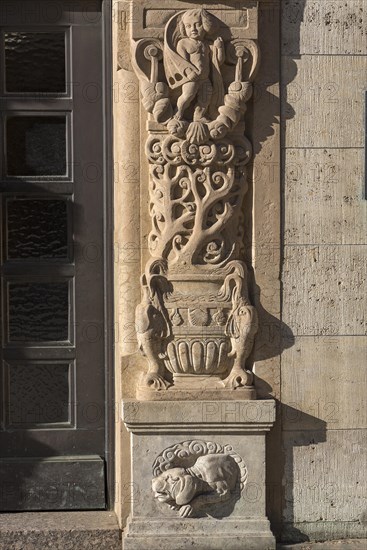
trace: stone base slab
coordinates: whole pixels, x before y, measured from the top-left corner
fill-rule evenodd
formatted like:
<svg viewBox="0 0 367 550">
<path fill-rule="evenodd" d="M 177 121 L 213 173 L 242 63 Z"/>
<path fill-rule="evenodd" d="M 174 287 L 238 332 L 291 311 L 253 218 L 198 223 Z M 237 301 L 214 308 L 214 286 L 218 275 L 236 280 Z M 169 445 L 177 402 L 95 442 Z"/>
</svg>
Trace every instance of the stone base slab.
<svg viewBox="0 0 367 550">
<path fill-rule="evenodd" d="M 168 522 L 157 520 L 147 520 L 137 518 L 129 521 L 123 544 L 123 550 L 181 550 L 186 550 L 190 548 L 197 550 L 274 550 L 276 546 L 274 537 L 270 531 L 269 522 L 263 518 L 238 521 L 226 520 L 223 524 L 223 520 L 201 519 L 172 520 Z"/>
<path fill-rule="evenodd" d="M 198 550 L 266 550 L 275 549 L 275 539 L 270 530 L 265 510 L 265 436 L 275 421 L 275 400 L 235 401 L 169 401 L 155 402 L 127 400 L 122 402 L 122 418 L 131 434 L 132 485 L 134 489 L 134 497 L 131 502 L 131 514 L 124 536 L 124 550 L 184 550 L 191 548 Z M 190 498 L 194 513 L 187 516 L 184 508 L 188 501 L 181 502 L 174 500 L 176 507 L 160 500 L 161 493 L 153 491 L 152 481 L 171 479 L 175 481 L 176 472 L 169 474 L 172 468 L 184 468 L 183 476 L 194 475 L 194 479 L 205 479 L 209 471 L 196 469 L 210 455 L 216 457 L 231 456 L 238 466 L 237 481 L 225 498 L 213 503 L 206 501 L 201 508 L 195 508 L 195 499 L 203 496 L 201 489 Z M 221 477 L 223 471 L 214 467 L 216 479 L 230 482 L 233 472 L 227 477 Z M 185 478 L 179 490 L 191 484 Z M 176 484 L 173 496 L 177 497 Z"/>
</svg>

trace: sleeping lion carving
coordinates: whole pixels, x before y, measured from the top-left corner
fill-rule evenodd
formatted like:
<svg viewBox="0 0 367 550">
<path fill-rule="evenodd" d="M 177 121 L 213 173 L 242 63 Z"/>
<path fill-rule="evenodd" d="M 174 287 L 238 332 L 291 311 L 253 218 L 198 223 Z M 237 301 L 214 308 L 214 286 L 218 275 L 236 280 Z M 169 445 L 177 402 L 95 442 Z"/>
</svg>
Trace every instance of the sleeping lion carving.
<svg viewBox="0 0 367 550">
<path fill-rule="evenodd" d="M 239 479 L 239 468 L 232 456 L 225 454 L 208 454 L 197 458 L 193 466 L 189 467 L 175 467 L 166 470 L 152 480 L 152 488 L 156 499 L 160 502 L 168 504 L 171 508 L 177 510 L 181 517 L 195 517 L 204 508 L 208 505 L 226 501 L 232 498 L 238 485 Z"/>
</svg>

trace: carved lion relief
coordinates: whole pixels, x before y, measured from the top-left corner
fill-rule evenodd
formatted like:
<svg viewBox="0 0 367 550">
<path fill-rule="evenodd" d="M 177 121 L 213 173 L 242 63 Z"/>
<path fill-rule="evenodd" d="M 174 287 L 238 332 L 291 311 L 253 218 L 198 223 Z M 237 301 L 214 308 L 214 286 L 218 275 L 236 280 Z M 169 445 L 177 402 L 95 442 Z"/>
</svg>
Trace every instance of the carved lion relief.
<svg viewBox="0 0 367 550">
<path fill-rule="evenodd" d="M 231 507 L 240 496 L 247 479 L 247 470 L 243 460 L 229 445 L 221 445 L 211 442 L 194 440 L 180 443 L 165 450 L 156 460 L 153 466 L 154 477 L 152 481 L 152 489 L 155 497 L 158 501 L 167 505 L 182 517 L 192 517 L 207 516 L 220 517 L 226 515 Z"/>
<path fill-rule="evenodd" d="M 143 299 L 136 312 L 136 327 L 139 345 L 148 362 L 148 373 L 143 376 L 140 385 L 142 389 L 161 392 L 173 387 L 195 388 L 199 376 L 205 387 L 213 389 L 235 389 L 252 386 L 252 374 L 246 367 L 257 329 L 257 314 L 249 299 L 247 269 L 243 256 L 244 203 L 248 186 L 245 168 L 252 156 L 252 147 L 245 134 L 245 113 L 252 94 L 252 83 L 259 61 L 257 42 L 246 38 L 231 38 L 230 29 L 205 8 L 177 12 L 168 20 L 161 38 L 151 37 L 132 41 L 133 63 L 140 82 L 143 106 L 149 114 L 146 154 L 149 165 L 149 210 L 151 229 L 148 239 L 150 257 L 142 279 Z"/>
</svg>

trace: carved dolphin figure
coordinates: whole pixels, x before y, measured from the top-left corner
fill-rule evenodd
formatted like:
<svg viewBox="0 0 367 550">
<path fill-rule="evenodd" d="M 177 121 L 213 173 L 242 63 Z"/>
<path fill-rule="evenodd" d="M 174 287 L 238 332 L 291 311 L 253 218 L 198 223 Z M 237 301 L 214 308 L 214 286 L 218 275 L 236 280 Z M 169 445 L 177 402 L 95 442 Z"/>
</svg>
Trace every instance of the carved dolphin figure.
<svg viewBox="0 0 367 550">
<path fill-rule="evenodd" d="M 258 321 L 256 308 L 248 304 L 247 300 L 241 297 L 227 321 L 226 332 L 231 337 L 232 349 L 230 356 L 235 356 L 235 363 L 236 367 L 243 368 L 245 367 L 245 362 L 251 351 L 253 346 L 254 338 L 258 329 Z"/>
<path fill-rule="evenodd" d="M 142 302 L 137 306 L 136 311 L 135 320 L 137 337 L 139 348 L 147 358 L 149 366 L 147 374 L 142 376 L 141 383 L 152 389 L 166 389 L 169 384 L 164 378 L 162 372 L 163 368 L 159 358 L 162 351 L 162 340 L 167 332 L 167 323 L 161 311 L 154 305 L 150 301 L 148 289 L 144 287 L 144 293 Z"/>
<path fill-rule="evenodd" d="M 250 305 L 245 298 L 240 297 L 235 304 L 233 310 L 228 319 L 226 327 L 226 334 L 230 336 L 232 349 L 228 357 L 234 357 L 234 362 L 230 373 L 223 382 L 225 386 L 234 389 L 238 387 L 251 385 L 253 381 L 253 375 L 251 371 L 246 370 L 246 361 L 250 354 L 253 347 L 254 341 L 258 328 L 258 318 L 256 308 Z"/>
</svg>

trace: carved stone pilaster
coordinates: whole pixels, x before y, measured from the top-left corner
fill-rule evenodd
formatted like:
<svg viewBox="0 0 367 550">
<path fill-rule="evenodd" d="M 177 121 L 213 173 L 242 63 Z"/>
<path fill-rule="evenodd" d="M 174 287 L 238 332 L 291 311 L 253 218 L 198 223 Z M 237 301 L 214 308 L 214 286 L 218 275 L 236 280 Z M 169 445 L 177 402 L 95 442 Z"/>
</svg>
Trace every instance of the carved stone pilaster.
<svg viewBox="0 0 367 550">
<path fill-rule="evenodd" d="M 258 327 L 257 311 L 251 300 L 250 276 L 252 267 L 245 259 L 244 242 L 252 242 L 244 227 L 251 227 L 251 214 L 248 167 L 252 156 L 252 146 L 246 119 L 260 57 L 257 42 L 257 1 L 239 3 L 214 1 L 196 8 L 194 2 L 135 0 L 130 16 L 132 64 L 139 80 L 143 119 L 146 124 L 141 152 L 141 206 L 144 264 L 141 280 L 142 299 L 136 310 L 136 330 L 138 345 L 147 362 L 147 370 L 140 379 L 136 400 L 122 400 L 122 419 L 130 434 L 132 495 L 130 516 L 124 535 L 124 550 L 183 550 L 194 547 L 199 550 L 275 549 L 275 542 L 265 513 L 265 434 L 274 424 L 275 404 L 273 400 L 256 400 L 250 357 Z"/>
<path fill-rule="evenodd" d="M 132 32 L 132 63 L 139 79 L 143 106 L 148 114 L 148 137 L 145 150 L 149 171 L 149 212 L 151 227 L 148 242 L 150 256 L 142 278 L 142 300 L 136 311 L 136 328 L 139 346 L 148 363 L 148 372 L 140 379 L 138 398 L 158 400 L 192 397 L 214 391 L 219 399 L 255 399 L 253 376 L 246 362 L 251 352 L 257 329 L 257 313 L 250 300 L 248 282 L 248 267 L 244 261 L 243 247 L 244 235 L 243 211 L 248 187 L 246 167 L 252 156 L 251 144 L 245 133 L 245 115 L 259 61 L 257 41 L 257 21 L 254 17 L 254 2 L 242 9 L 226 9 L 213 2 L 213 9 L 197 9 L 184 2 L 172 1 L 164 10 L 154 9 L 153 4 L 135 4 Z M 241 24 L 233 25 L 233 15 L 240 18 Z"/>
</svg>

